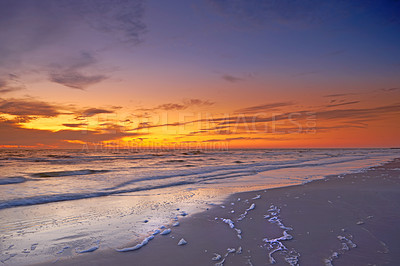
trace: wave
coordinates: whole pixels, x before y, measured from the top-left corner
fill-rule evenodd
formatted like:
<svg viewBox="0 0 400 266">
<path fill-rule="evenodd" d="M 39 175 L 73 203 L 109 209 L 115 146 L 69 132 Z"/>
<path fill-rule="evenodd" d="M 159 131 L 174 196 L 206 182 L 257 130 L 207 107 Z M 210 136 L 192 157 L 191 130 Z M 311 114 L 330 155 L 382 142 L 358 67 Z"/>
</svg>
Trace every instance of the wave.
<svg viewBox="0 0 400 266">
<path fill-rule="evenodd" d="M 87 175 L 101 173 L 105 173 L 111 171 L 109 170 L 100 170 L 84 169 L 84 170 L 64 171 L 44 172 L 39 173 L 35 173 L 30 176 L 38 178 L 59 177 L 68 176 L 83 175 Z"/>
<path fill-rule="evenodd" d="M 49 203 L 99 197 L 134 192 L 165 188 L 170 187 L 193 184 L 207 184 L 218 180 L 232 178 L 239 178 L 245 176 L 249 176 L 264 172 L 282 169 L 293 168 L 315 167 L 338 164 L 338 168 L 343 163 L 366 160 L 375 158 L 375 155 L 365 154 L 346 154 L 339 157 L 320 154 L 319 153 L 312 154 L 313 158 L 295 157 L 293 159 L 284 157 L 274 161 L 264 161 L 262 162 L 250 161 L 244 156 L 229 158 L 220 164 L 216 164 L 199 167 L 189 170 L 176 169 L 187 161 L 181 157 L 157 159 L 155 163 L 168 166 L 165 172 L 163 168 L 159 169 L 146 165 L 131 167 L 134 168 L 150 168 L 155 170 L 150 172 L 134 171 L 122 172 L 123 180 L 114 179 L 118 183 L 105 183 L 106 187 L 97 187 L 85 192 L 70 191 L 70 193 L 54 194 L 48 194 L 44 193 L 38 196 L 22 197 L 8 200 L 0 201 L 0 209 Z M 38 179 L 34 179 L 19 177 L 13 177 L 0 179 L 0 185 L 5 184 L 21 183 L 30 180 L 41 180 L 41 178 L 46 178 L 104 173 L 111 171 L 109 170 L 102 170 L 85 169 L 81 170 L 45 172 L 35 173 L 28 174 Z M 157 184 L 157 180 L 164 180 L 163 184 Z M 291 181 L 299 181 L 292 178 Z M 141 183 L 145 180 L 146 184 Z"/>
<path fill-rule="evenodd" d="M 10 177 L 6 178 L 1 178 L 0 181 L 0 185 L 4 185 L 13 184 L 22 183 L 27 181 L 27 179 L 23 177 Z"/>
<path fill-rule="evenodd" d="M 152 186 L 139 187 L 137 188 L 121 190 L 105 192 L 81 193 L 75 193 L 57 194 L 38 196 L 23 198 L 16 199 L 5 201 L 0 201 L 0 210 L 3 209 L 15 207 L 26 206 L 56 202 L 65 201 L 84 199 L 91 198 L 99 197 L 132 192 L 136 192 L 154 189 L 158 189 L 165 188 L 173 186 L 178 186 L 192 184 L 197 182 L 193 181 L 182 181 L 164 185 Z"/>
<path fill-rule="evenodd" d="M 274 170 L 294 168 L 315 167 L 326 165 L 338 164 L 343 163 L 368 159 L 368 156 L 362 156 L 362 157 L 339 159 L 331 161 L 326 161 L 326 159 L 333 159 L 331 158 L 316 158 L 310 161 L 309 159 L 299 160 L 295 162 L 279 162 L 264 164 L 266 163 L 236 163 L 229 165 L 225 165 L 221 166 L 204 168 L 200 170 L 198 169 L 190 171 L 181 171 L 170 174 L 145 177 L 129 180 L 109 188 L 103 189 L 106 191 L 118 189 L 132 184 L 144 181 L 162 180 L 179 177 L 188 177 L 197 178 L 198 181 L 212 178 L 217 179 L 222 176 L 235 174 L 246 174 L 250 172 L 254 175 L 255 174 Z"/>
</svg>

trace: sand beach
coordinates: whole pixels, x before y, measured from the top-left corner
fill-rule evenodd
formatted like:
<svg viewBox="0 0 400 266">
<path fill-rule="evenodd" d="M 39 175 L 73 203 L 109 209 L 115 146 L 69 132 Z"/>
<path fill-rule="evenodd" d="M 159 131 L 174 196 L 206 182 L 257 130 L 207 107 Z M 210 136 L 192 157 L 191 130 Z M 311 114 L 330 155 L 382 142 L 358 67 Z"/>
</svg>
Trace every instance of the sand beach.
<svg viewBox="0 0 400 266">
<path fill-rule="evenodd" d="M 267 265 L 275 263 L 277 265 L 397 265 L 400 258 L 400 233 L 398 226 L 400 219 L 400 158 L 393 161 L 358 173 L 329 177 L 302 185 L 232 194 L 223 204 L 214 206 L 201 213 L 179 217 L 179 224 L 169 224 L 164 228 L 172 231 L 165 235 L 157 234 L 145 245 L 135 250 L 124 252 L 111 250 L 82 254 L 71 259 L 59 260 L 39 265 Z M 141 242 L 136 242 L 131 245 L 121 247 L 120 251 L 135 246 Z M 155 232 L 149 232 L 149 236 Z"/>
</svg>

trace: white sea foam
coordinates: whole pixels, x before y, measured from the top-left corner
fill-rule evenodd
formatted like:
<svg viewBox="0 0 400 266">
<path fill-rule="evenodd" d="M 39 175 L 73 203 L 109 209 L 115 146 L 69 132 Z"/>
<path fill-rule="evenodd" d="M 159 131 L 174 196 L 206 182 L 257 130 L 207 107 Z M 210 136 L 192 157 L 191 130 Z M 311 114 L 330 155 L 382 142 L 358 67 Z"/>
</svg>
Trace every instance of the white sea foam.
<svg viewBox="0 0 400 266">
<path fill-rule="evenodd" d="M 65 250 L 71 248 L 68 246 L 66 246 L 64 247 L 55 254 L 60 254 L 64 252 Z"/>
<path fill-rule="evenodd" d="M 188 244 L 186 243 L 188 242 L 184 239 L 182 237 L 178 243 L 179 246 L 184 245 Z"/>
<path fill-rule="evenodd" d="M 215 264 L 215 266 L 223 266 L 229 254 L 235 253 L 236 252 L 237 254 L 237 250 L 237 249 L 233 248 L 227 248 L 227 253 L 222 257 L 221 255 L 214 253 L 214 255 L 217 255 L 211 260 L 217 260 L 217 261 L 222 259 L 223 260 Z M 239 255 L 241 252 L 242 248 L 240 247 L 239 246 L 238 250 L 240 248 L 240 253 L 238 253 Z"/>
<path fill-rule="evenodd" d="M 221 259 L 222 257 L 220 254 L 214 253 L 214 257 L 212 259 L 213 261 L 217 261 Z"/>
<path fill-rule="evenodd" d="M 337 238 L 341 243 L 341 248 L 338 250 L 333 252 L 330 257 L 324 260 L 326 266 L 331 266 L 334 259 L 335 259 L 339 258 L 340 254 L 343 254 L 349 251 L 353 248 L 355 248 L 358 246 L 351 240 L 352 236 L 350 235 L 347 237 L 339 235 L 338 234 Z"/>
<path fill-rule="evenodd" d="M 241 233 L 243 232 L 240 229 L 236 228 L 235 227 L 234 222 L 230 219 L 221 218 L 221 219 L 224 223 L 228 224 L 230 228 L 235 230 L 238 238 L 241 239 L 242 239 Z"/>
<path fill-rule="evenodd" d="M 294 266 L 298 265 L 298 259 L 300 254 L 294 250 L 290 251 L 287 248 L 283 243 L 283 241 L 287 241 L 293 239 L 293 236 L 287 232 L 293 230 L 292 228 L 285 226 L 281 220 L 278 215 L 280 214 L 280 210 L 277 206 L 271 205 L 268 211 L 271 214 L 267 215 L 264 215 L 264 218 L 267 218 L 269 222 L 275 224 L 280 227 L 283 231 L 283 236 L 271 239 L 265 238 L 262 241 L 266 243 L 268 251 L 269 250 L 271 251 L 268 253 L 270 264 L 277 263 L 273 256 L 274 252 L 279 252 L 283 255 L 285 260 L 289 265 Z"/>
<path fill-rule="evenodd" d="M 167 229 L 163 230 L 160 234 L 162 235 L 166 235 L 170 233 L 171 233 L 171 229 Z"/>
<path fill-rule="evenodd" d="M 96 251 L 99 247 L 97 244 L 96 246 L 94 246 L 84 250 L 80 250 L 76 249 L 76 253 L 88 253 Z"/>
<path fill-rule="evenodd" d="M 250 207 L 248 209 L 247 208 L 243 214 L 241 214 L 237 220 L 238 221 L 240 221 L 244 219 L 250 210 L 251 210 L 255 209 L 255 205 L 253 202 Z"/>
<path fill-rule="evenodd" d="M 221 218 L 223 222 L 229 225 L 229 227 L 233 229 L 235 226 L 234 227 L 234 223 L 231 219 L 227 219 Z"/>
<path fill-rule="evenodd" d="M 153 239 L 154 239 L 154 235 L 149 235 L 151 236 L 146 237 L 142 242 L 134 246 L 121 249 L 116 249 L 116 251 L 121 252 L 125 252 L 134 251 L 139 249 L 146 245 Z"/>
</svg>

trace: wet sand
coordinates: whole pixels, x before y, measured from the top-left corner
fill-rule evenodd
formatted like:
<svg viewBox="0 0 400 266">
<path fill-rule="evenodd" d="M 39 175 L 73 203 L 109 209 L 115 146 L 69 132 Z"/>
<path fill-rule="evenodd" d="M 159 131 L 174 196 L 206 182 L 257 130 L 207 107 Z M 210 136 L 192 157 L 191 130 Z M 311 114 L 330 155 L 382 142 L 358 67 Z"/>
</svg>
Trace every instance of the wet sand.
<svg viewBox="0 0 400 266">
<path fill-rule="evenodd" d="M 168 235 L 157 234 L 149 243 L 137 250 L 126 252 L 118 252 L 114 250 L 98 250 L 91 253 L 80 254 L 71 258 L 46 263 L 40 265 L 215 265 L 268 265 L 275 261 L 276 265 L 353 265 L 400 265 L 400 158 L 385 165 L 371 168 L 364 172 L 339 176 L 332 176 L 302 185 L 266 190 L 238 193 L 229 197 L 223 205 L 210 206 L 208 211 L 192 215 L 179 216 L 179 226 L 166 226 L 172 230 Z M 186 245 L 177 246 L 182 238 L 186 241 Z M 133 243 L 129 246 L 134 246 L 139 243 Z M 150 236 L 152 232 L 142 238 Z M 120 248 L 130 247 L 127 245 Z"/>
</svg>

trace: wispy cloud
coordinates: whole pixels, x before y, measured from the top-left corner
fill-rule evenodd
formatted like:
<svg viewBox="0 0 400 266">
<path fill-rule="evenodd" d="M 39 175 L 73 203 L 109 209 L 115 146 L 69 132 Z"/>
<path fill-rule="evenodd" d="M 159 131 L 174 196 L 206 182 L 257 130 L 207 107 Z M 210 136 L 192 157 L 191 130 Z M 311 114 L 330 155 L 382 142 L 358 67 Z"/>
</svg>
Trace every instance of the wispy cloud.
<svg viewBox="0 0 400 266">
<path fill-rule="evenodd" d="M 106 132 L 99 130 L 62 130 L 54 132 L 47 130 L 31 129 L 23 128 L 11 121 L 0 120 L 0 145 L 50 145 L 65 146 L 67 142 L 65 141 L 77 141 L 87 143 L 98 143 L 104 141 L 117 140 L 123 137 L 130 137 L 135 138 L 146 135 L 148 133 L 114 131 L 110 132 Z"/>
<path fill-rule="evenodd" d="M 169 103 L 161 104 L 155 107 L 151 108 L 140 108 L 136 110 L 141 111 L 147 111 L 145 112 L 162 110 L 167 111 L 172 111 L 183 110 L 191 107 L 198 106 L 209 106 L 215 104 L 212 102 L 207 100 L 195 99 L 186 99 L 181 103 Z"/>
<path fill-rule="evenodd" d="M 235 138 L 231 138 L 213 139 L 203 140 L 203 142 L 227 142 L 239 140 L 264 140 L 269 139 L 271 138 L 257 137 L 233 137 Z M 275 137 L 274 140 L 276 140 Z"/>
<path fill-rule="evenodd" d="M 381 91 L 388 92 L 396 92 L 400 91 L 400 87 L 394 87 L 390 88 L 385 88 L 381 89 Z"/>
<path fill-rule="evenodd" d="M 133 130 L 137 130 L 146 129 L 162 127 L 176 126 L 180 126 L 185 125 L 190 123 L 192 122 L 177 122 L 161 124 L 153 124 L 150 122 L 141 122 L 137 127 L 132 129 Z"/>
<path fill-rule="evenodd" d="M 86 123 L 63 123 L 65 124 L 61 124 L 64 126 L 73 128 L 77 128 L 87 126 L 89 125 Z"/>
<path fill-rule="evenodd" d="M 3 94 L 20 90 L 25 89 L 24 85 L 19 81 L 17 76 L 13 74 L 10 74 L 6 75 L 0 76 L 0 94 Z"/>
<path fill-rule="evenodd" d="M 12 115 L 21 116 L 34 116 L 53 117 L 57 116 L 61 114 L 60 107 L 56 105 L 41 101 L 31 98 L 20 99 L 16 99 L 10 98 L 12 99 L 0 99 L 0 113 L 8 114 Z"/>
<path fill-rule="evenodd" d="M 400 113 L 400 104 L 393 104 L 389 105 L 367 108 L 351 109 L 337 109 L 331 110 L 321 111 L 317 113 L 317 117 L 321 119 L 337 120 L 344 119 L 349 119 L 348 121 L 360 119 L 366 119 L 373 120 L 383 118 L 382 116 L 387 115 L 391 115 Z"/>
<path fill-rule="evenodd" d="M 107 79 L 107 76 L 102 74 L 83 74 L 83 71 L 96 64 L 97 62 L 93 54 L 86 51 L 80 53 L 78 57 L 69 58 L 65 61 L 60 64 L 51 64 L 51 70 L 49 74 L 49 80 L 71 88 L 84 90 L 84 89 L 91 85 L 93 85 Z"/>
<path fill-rule="evenodd" d="M 145 9 L 145 0 L 132 0 L 128 1 L 122 0 L 97 0 L 95 1 L 66 1 L 66 5 L 72 10 L 76 12 L 79 16 L 83 16 L 89 25 L 96 30 L 109 34 L 124 42 L 136 44 L 142 41 L 142 36 L 146 31 L 146 26 L 143 20 Z"/>
<path fill-rule="evenodd" d="M 73 58 L 77 50 L 91 51 L 108 49 L 110 43 L 115 43 L 134 46 L 143 41 L 143 37 L 146 31 L 146 26 L 143 20 L 145 5 L 145 0 L 100 0 L 96 1 L 88 0 L 78 1 L 64 0 L 54 1 L 50 0 L 32 1 L 23 1 L 5 0 L 0 2 L 0 78 L 10 71 L 19 75 L 24 78 L 28 75 L 36 75 L 35 80 L 44 75 L 51 81 L 75 89 L 84 89 L 106 79 L 109 75 L 98 73 L 91 68 L 94 65 L 69 65 L 68 61 L 62 58 Z M 0 89 L 0 93 L 5 93 L 17 90 L 14 86 Z M 61 67 L 54 67 L 57 63 Z"/>
<path fill-rule="evenodd" d="M 322 96 L 324 97 L 329 97 L 327 98 L 334 97 L 341 97 L 350 95 L 354 95 L 354 93 L 340 93 L 338 94 L 332 94 Z"/>
<path fill-rule="evenodd" d="M 234 83 L 241 81 L 245 80 L 244 79 L 240 77 L 235 76 L 227 74 L 225 74 L 221 76 L 222 79 L 229 82 Z"/>
<path fill-rule="evenodd" d="M 87 117 L 91 117 L 98 114 L 107 114 L 114 113 L 114 111 L 112 110 L 105 109 L 93 108 L 89 108 L 82 111 L 82 116 Z"/>
<path fill-rule="evenodd" d="M 349 101 L 351 102 L 346 102 L 334 104 L 327 105 L 326 107 L 335 107 L 339 106 L 348 105 L 359 103 L 361 101 Z"/>
<path fill-rule="evenodd" d="M 245 108 L 240 109 L 235 111 L 235 113 L 250 113 L 261 112 L 265 112 L 278 109 L 279 108 L 293 105 L 295 103 L 291 102 L 278 102 L 274 103 L 270 103 L 261 105 L 253 106 Z"/>
<path fill-rule="evenodd" d="M 208 0 L 208 3 L 212 6 L 214 10 L 231 20 L 231 23 L 235 25 L 251 25 L 270 26 L 283 25 L 295 28 L 313 27 L 317 27 L 326 23 L 337 21 L 342 21 L 348 18 L 351 14 L 369 12 L 379 9 L 380 12 L 375 12 L 373 19 L 387 22 L 391 22 L 396 16 L 398 9 L 397 1 L 386 1 L 387 6 L 393 7 L 392 9 L 388 8 L 383 8 L 373 1 L 337 1 L 333 2 L 329 1 L 309 0 L 296 1 L 288 0 L 281 0 L 277 1 L 271 0 L 256 1 L 244 0 L 234 0 L 228 1 L 222 0 Z"/>
<path fill-rule="evenodd" d="M 62 72 L 56 73 L 50 73 L 50 81 L 61 84 L 68 87 L 76 89 L 80 89 L 82 90 L 89 86 L 100 82 L 106 79 L 107 77 L 103 75 L 97 75 L 87 76 L 83 74 L 76 72 L 71 71 L 67 71 L 67 72 L 60 73 Z"/>
</svg>

